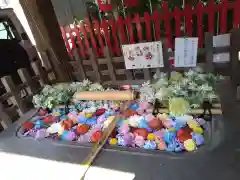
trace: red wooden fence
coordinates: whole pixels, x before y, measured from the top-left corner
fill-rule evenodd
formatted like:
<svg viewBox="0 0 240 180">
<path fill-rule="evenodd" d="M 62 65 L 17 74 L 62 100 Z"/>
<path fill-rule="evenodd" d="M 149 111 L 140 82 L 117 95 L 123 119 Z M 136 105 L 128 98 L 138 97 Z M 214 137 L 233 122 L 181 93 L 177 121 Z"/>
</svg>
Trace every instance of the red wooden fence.
<svg viewBox="0 0 240 180">
<path fill-rule="evenodd" d="M 96 56 L 102 56 L 104 46 L 107 45 L 113 55 L 121 55 L 121 44 L 130 44 L 147 41 L 159 40 L 162 38 L 166 38 L 168 48 L 173 48 L 173 41 L 174 37 L 178 37 L 185 36 L 192 37 L 194 36 L 199 38 L 199 46 L 200 48 L 204 46 L 204 32 L 211 32 L 215 34 L 223 34 L 234 28 L 238 28 L 240 24 L 240 0 L 236 0 L 230 3 L 228 0 L 222 0 L 221 4 L 216 4 L 212 1 L 205 6 L 201 3 L 199 3 L 194 7 L 191 5 L 186 5 L 183 11 L 177 8 L 176 8 L 171 12 L 168 7 L 168 2 L 163 2 L 161 11 L 155 11 L 151 14 L 145 12 L 143 18 L 137 13 L 132 16 L 130 14 L 125 18 L 119 17 L 117 20 L 113 19 L 108 20 L 104 19 L 100 22 L 97 19 L 90 22 L 89 18 L 86 18 L 84 23 L 64 27 L 61 27 L 62 34 L 68 51 L 70 56 L 72 48 L 78 47 L 79 51 L 83 58 L 87 56 L 89 47 L 93 49 Z M 218 12 L 219 32 L 216 32 L 215 21 L 216 15 Z M 231 27 L 227 26 L 228 21 L 227 19 L 228 13 L 232 13 Z M 185 28 L 185 34 L 181 29 L 183 21 Z M 207 16 L 207 24 L 203 24 L 203 19 Z M 194 30 L 198 30 L 194 35 Z M 164 31 L 161 30 L 164 25 Z"/>
</svg>

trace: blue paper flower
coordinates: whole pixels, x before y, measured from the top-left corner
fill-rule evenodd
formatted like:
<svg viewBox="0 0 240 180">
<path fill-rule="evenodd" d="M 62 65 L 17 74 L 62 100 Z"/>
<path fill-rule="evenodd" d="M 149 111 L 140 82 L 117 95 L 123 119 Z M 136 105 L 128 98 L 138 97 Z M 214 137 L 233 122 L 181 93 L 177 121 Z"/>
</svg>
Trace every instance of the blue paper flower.
<svg viewBox="0 0 240 180">
<path fill-rule="evenodd" d="M 131 110 L 136 111 L 139 107 L 139 103 L 134 103 L 136 104 L 132 104 L 130 108 Z"/>
<path fill-rule="evenodd" d="M 110 109 L 106 111 L 105 112 L 104 114 L 106 117 L 114 115 L 116 113 L 112 110 Z"/>
<path fill-rule="evenodd" d="M 203 144 L 204 144 L 204 136 L 200 134 L 194 133 L 192 133 L 192 137 L 195 142 L 197 146 L 199 146 Z"/>
<path fill-rule="evenodd" d="M 83 124 L 85 124 L 87 120 L 87 118 L 83 116 L 78 116 L 78 120 L 77 118 L 78 123 Z"/>
<path fill-rule="evenodd" d="M 147 140 L 144 145 L 143 148 L 146 149 L 156 149 L 157 145 L 155 141 L 151 141 Z"/>
<path fill-rule="evenodd" d="M 116 126 L 119 127 L 123 125 L 124 121 L 123 119 L 120 119 L 117 124 Z"/>
<path fill-rule="evenodd" d="M 68 116 L 66 115 L 62 115 L 60 118 L 61 122 L 63 120 L 67 120 L 68 118 Z"/>
<path fill-rule="evenodd" d="M 34 128 L 37 129 L 41 129 L 44 125 L 44 124 L 41 120 L 37 120 L 35 123 L 35 124 Z"/>
<path fill-rule="evenodd" d="M 165 131 L 164 134 L 164 141 L 169 144 L 173 143 L 174 140 L 176 136 L 176 133 L 168 131 Z"/>
<path fill-rule="evenodd" d="M 94 117 L 87 119 L 85 123 L 88 125 L 92 125 L 97 124 L 97 119 L 94 115 Z"/>
<path fill-rule="evenodd" d="M 177 130 L 175 131 L 177 131 L 186 126 L 186 123 L 185 122 L 176 120 L 173 124 L 173 128 Z"/>
<path fill-rule="evenodd" d="M 142 119 L 141 121 L 140 119 L 139 128 L 145 128 L 145 129 L 149 128 L 148 124 L 146 120 Z"/>
</svg>

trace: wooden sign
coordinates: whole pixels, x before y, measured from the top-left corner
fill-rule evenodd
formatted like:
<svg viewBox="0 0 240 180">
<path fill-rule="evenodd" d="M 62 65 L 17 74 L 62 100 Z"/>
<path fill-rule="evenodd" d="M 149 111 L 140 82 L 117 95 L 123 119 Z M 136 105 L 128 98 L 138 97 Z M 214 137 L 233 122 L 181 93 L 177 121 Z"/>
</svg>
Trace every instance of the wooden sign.
<svg viewBox="0 0 240 180">
<path fill-rule="evenodd" d="M 161 41 L 157 41 L 155 42 L 141 43 L 135 44 L 123 45 L 122 48 L 123 53 L 125 62 L 126 69 L 137 69 L 150 68 L 154 68 L 163 67 L 164 66 L 163 62 L 163 58 L 162 45 Z"/>
<path fill-rule="evenodd" d="M 175 57 L 174 66 L 177 67 L 196 67 L 197 61 L 197 54 L 198 42 L 198 38 L 175 38 Z"/>
</svg>

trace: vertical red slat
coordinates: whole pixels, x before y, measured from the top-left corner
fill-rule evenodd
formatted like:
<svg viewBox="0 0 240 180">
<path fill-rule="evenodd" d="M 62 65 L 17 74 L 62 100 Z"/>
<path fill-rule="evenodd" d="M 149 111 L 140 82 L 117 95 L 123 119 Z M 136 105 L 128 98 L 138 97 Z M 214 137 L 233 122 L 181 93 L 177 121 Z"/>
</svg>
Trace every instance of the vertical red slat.
<svg viewBox="0 0 240 180">
<path fill-rule="evenodd" d="M 77 42 L 79 46 L 79 50 L 83 58 L 84 57 L 85 59 L 85 54 L 84 47 L 82 43 L 82 39 L 81 39 L 79 30 L 76 26 L 75 24 L 74 26 L 74 30 L 76 34 L 77 40 Z"/>
<path fill-rule="evenodd" d="M 176 37 L 180 37 L 181 35 L 181 29 L 180 31 L 181 27 L 181 22 L 180 21 L 181 17 L 180 19 L 181 15 L 181 12 L 179 8 L 175 8 L 173 12 L 174 15 L 173 15 L 175 19 L 175 33 Z"/>
<path fill-rule="evenodd" d="M 69 30 L 70 38 L 72 45 L 72 49 L 76 48 L 76 43 L 75 42 L 73 32 L 75 31 L 70 27 L 72 26 L 69 26 Z"/>
<path fill-rule="evenodd" d="M 226 33 L 227 29 L 227 7 L 229 3 L 228 0 L 222 0 L 221 4 L 220 7 L 221 5 L 220 18 L 220 33 L 222 34 Z"/>
<path fill-rule="evenodd" d="M 215 9 L 215 5 L 214 1 L 210 1 L 208 5 L 207 12 L 208 10 L 208 32 L 214 33 L 214 17 Z"/>
<path fill-rule="evenodd" d="M 112 11 L 112 4 L 111 4 L 107 2 L 105 2 L 101 0 L 97 0 L 98 5 L 100 10 L 104 12 L 111 11 Z"/>
<path fill-rule="evenodd" d="M 99 44 L 100 46 L 99 51 L 101 55 L 103 55 L 104 49 L 104 45 L 102 37 L 102 33 L 100 29 L 99 21 L 98 20 L 94 20 L 94 22 L 95 26 L 98 39 Z"/>
<path fill-rule="evenodd" d="M 236 1 L 234 4 L 234 13 L 233 24 L 233 28 L 238 28 L 240 24 L 240 9 L 239 11 L 240 7 L 240 1 Z"/>
<path fill-rule="evenodd" d="M 187 4 L 184 9 L 184 13 L 186 16 L 185 15 L 186 19 L 186 23 L 185 25 L 186 29 L 186 33 L 188 37 L 192 37 L 193 30 L 192 29 L 192 24 L 193 26 L 192 19 L 192 12 L 193 14 L 192 6 L 188 4 Z"/>
<path fill-rule="evenodd" d="M 143 40 L 142 29 L 141 22 L 140 21 L 140 17 L 139 13 L 136 13 L 134 16 L 134 18 L 136 25 L 138 40 L 138 42 L 141 42 Z"/>
<path fill-rule="evenodd" d="M 146 29 L 146 37 L 147 41 L 152 41 L 152 37 L 151 26 L 151 18 L 148 12 L 145 12 L 144 14 L 144 18 Z"/>
<path fill-rule="evenodd" d="M 127 22 L 127 26 L 129 38 L 129 42 L 130 44 L 134 44 L 135 43 L 134 40 L 133 27 L 132 23 L 132 19 L 130 15 L 128 15 L 126 19 Z"/>
<path fill-rule="evenodd" d="M 86 52 L 87 54 L 90 47 L 90 45 L 88 39 L 86 28 L 85 29 L 86 24 L 82 23 L 80 25 L 80 30 L 83 34 L 84 36 L 84 40 L 86 48 Z"/>
<path fill-rule="evenodd" d="M 158 10 L 156 10 L 153 12 L 152 19 L 154 23 L 154 27 L 155 31 L 156 40 L 160 40 L 161 36 L 160 21 L 160 16 Z"/>
<path fill-rule="evenodd" d="M 93 50 L 96 50 L 96 52 L 99 56 L 99 54 L 97 50 L 97 46 L 94 34 L 93 33 L 92 23 L 90 22 L 89 18 L 86 18 L 85 21 L 87 25 L 88 28 L 87 28 L 90 35 L 90 37 L 92 45 Z"/>
<path fill-rule="evenodd" d="M 127 42 L 125 31 L 125 22 L 122 18 L 121 16 L 120 16 L 117 21 L 117 26 L 120 34 L 121 42 L 122 44 L 126 44 Z"/>
<path fill-rule="evenodd" d="M 198 41 L 198 46 L 201 47 L 203 46 L 203 24 L 202 26 L 203 22 L 203 5 L 200 1 L 196 6 L 197 12 L 197 31 L 199 40 Z"/>
<path fill-rule="evenodd" d="M 110 49 L 113 53 L 114 52 L 110 39 L 108 31 L 109 31 L 108 28 L 109 26 L 107 21 L 105 20 L 107 19 L 103 19 L 101 24 L 101 28 L 103 28 L 105 40 L 106 40 L 106 44 Z"/>
<path fill-rule="evenodd" d="M 167 46 L 168 48 L 172 48 L 172 40 L 171 29 L 170 25 L 171 13 L 169 11 L 168 4 L 165 0 L 162 4 L 163 13 L 162 11 L 160 19 L 163 19 L 164 21 L 165 31 L 165 35 L 167 39 Z"/>
<path fill-rule="evenodd" d="M 71 48 L 70 47 L 67 36 L 66 37 L 66 32 L 64 28 L 64 27 L 61 26 L 60 28 L 62 35 L 63 39 L 65 43 L 66 48 L 70 56 L 72 56 Z"/>
<path fill-rule="evenodd" d="M 121 53 L 121 49 L 119 47 L 119 42 L 117 36 L 116 25 L 115 20 L 116 19 L 112 18 L 109 23 L 111 24 L 112 30 L 112 34 L 114 42 L 114 50 L 117 55 L 120 55 Z"/>
</svg>

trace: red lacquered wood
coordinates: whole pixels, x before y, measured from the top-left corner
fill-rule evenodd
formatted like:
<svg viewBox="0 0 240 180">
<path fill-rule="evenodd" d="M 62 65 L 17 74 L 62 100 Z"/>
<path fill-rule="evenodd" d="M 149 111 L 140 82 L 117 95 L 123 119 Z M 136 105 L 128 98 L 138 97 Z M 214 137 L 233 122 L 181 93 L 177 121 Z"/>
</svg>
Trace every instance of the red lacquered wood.
<svg viewBox="0 0 240 180">
<path fill-rule="evenodd" d="M 130 44 L 134 44 L 135 43 L 134 40 L 134 36 L 132 24 L 132 18 L 129 14 L 126 19 L 128 32 L 129 38 L 129 42 Z"/>
<path fill-rule="evenodd" d="M 138 42 L 141 42 L 143 40 L 142 29 L 140 18 L 139 12 L 138 14 L 137 12 L 134 16 L 134 22 L 136 23 L 136 27 L 137 31 Z"/>
<path fill-rule="evenodd" d="M 188 4 L 186 6 L 185 4 L 184 12 L 186 19 L 185 17 L 186 22 L 185 20 L 186 24 L 185 26 L 186 28 L 186 33 L 188 37 L 192 37 L 193 30 L 192 29 L 192 24 L 193 26 L 192 19 L 192 15 L 193 13 L 192 6 Z"/>
<path fill-rule="evenodd" d="M 203 27 L 204 29 L 203 24 L 203 5 L 200 1 L 196 6 L 197 14 L 197 28 L 198 26 L 197 31 L 199 40 L 198 41 L 198 45 L 199 47 L 203 47 Z"/>
<path fill-rule="evenodd" d="M 150 13 L 145 12 L 144 14 L 144 18 L 146 30 L 146 40 L 148 41 L 152 41 L 152 37 L 151 26 L 151 18 L 149 14 Z"/>
<path fill-rule="evenodd" d="M 124 19 L 120 16 L 117 21 L 117 26 L 119 31 L 121 42 L 122 44 L 126 44 L 127 42 L 125 30 L 125 20 L 122 20 Z"/>
<path fill-rule="evenodd" d="M 155 32 L 156 40 L 160 40 L 161 36 L 160 22 L 161 18 L 160 20 L 160 15 L 158 11 L 159 10 L 155 10 L 153 13 L 152 18 L 154 25 Z"/>
</svg>

